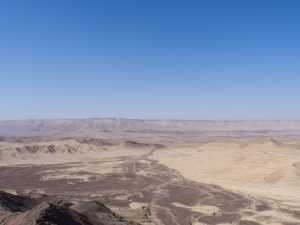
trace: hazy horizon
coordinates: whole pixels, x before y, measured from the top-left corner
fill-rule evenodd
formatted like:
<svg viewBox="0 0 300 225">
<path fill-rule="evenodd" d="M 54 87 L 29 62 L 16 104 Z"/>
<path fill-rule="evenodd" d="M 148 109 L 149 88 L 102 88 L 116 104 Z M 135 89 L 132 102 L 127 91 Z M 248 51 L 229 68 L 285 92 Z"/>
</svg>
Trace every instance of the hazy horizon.
<svg viewBox="0 0 300 225">
<path fill-rule="evenodd" d="M 207 122 L 211 121 L 222 122 L 230 122 L 251 121 L 258 121 L 256 122 L 265 121 L 271 121 L 269 122 L 276 121 L 300 121 L 300 119 L 249 119 L 194 119 L 174 118 L 135 118 L 115 117 L 77 117 L 61 118 L 57 117 L 59 118 L 33 118 L 13 119 L 0 119 L 0 122 L 11 121 L 31 121 L 29 120 L 36 121 L 41 121 L 46 120 L 44 121 L 50 120 L 48 121 L 55 120 L 107 120 L 128 120 L 149 121 L 194 121 L 199 122 L 203 121 L 203 122 L 207 121 Z"/>
<path fill-rule="evenodd" d="M 73 0 L 14 0 L 0 2 L 0 220 L 1 225 L 39 225 L 43 224 L 64 225 L 224 225 L 228 224 L 245 225 L 300 225 L 300 14 L 300 0 L 91 0 L 87 1 Z"/>
</svg>

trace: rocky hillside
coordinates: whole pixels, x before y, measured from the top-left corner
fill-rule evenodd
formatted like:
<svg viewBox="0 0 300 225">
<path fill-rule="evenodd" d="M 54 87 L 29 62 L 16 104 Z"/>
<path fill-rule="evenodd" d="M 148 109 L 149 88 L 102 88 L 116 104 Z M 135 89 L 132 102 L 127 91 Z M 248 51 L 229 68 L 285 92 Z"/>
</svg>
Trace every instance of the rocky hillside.
<svg viewBox="0 0 300 225">
<path fill-rule="evenodd" d="M 97 201 L 81 202 L 75 204 L 58 198 L 44 195 L 38 198 L 32 198 L 24 196 L 20 196 L 0 191 L 0 224 L 5 225 L 44 225 L 48 224 L 55 225 L 128 225 L 139 225 L 137 222 L 129 221 L 113 212 L 103 204 Z"/>
</svg>

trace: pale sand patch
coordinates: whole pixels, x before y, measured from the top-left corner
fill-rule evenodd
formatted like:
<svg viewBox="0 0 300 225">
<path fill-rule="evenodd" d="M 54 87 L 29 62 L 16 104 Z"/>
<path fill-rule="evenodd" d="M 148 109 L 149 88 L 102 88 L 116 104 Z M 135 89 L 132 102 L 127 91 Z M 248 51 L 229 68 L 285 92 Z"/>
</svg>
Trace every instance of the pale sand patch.
<svg viewBox="0 0 300 225">
<path fill-rule="evenodd" d="M 128 200 L 128 198 L 132 195 L 129 194 L 125 195 L 127 194 L 121 195 L 122 194 L 115 196 L 114 199 L 117 200 L 124 200 L 122 201 Z"/>
<path fill-rule="evenodd" d="M 188 206 L 180 203 L 174 202 L 171 204 L 177 207 L 185 208 L 190 209 L 190 210 L 195 212 L 199 212 L 206 215 L 214 215 L 221 214 L 221 210 L 217 207 L 216 206 L 204 205 Z"/>
<path fill-rule="evenodd" d="M 138 175 L 147 176 L 153 176 L 154 174 L 154 176 L 158 174 L 154 173 L 156 172 L 148 171 L 141 170 L 135 173 Z"/>
<path fill-rule="evenodd" d="M 9 189 L 5 189 L 4 191 L 11 194 L 16 195 L 18 194 L 15 190 Z"/>
<path fill-rule="evenodd" d="M 192 225 L 208 225 L 208 224 L 200 222 L 196 222 L 192 223 Z M 232 223 L 220 223 L 217 225 L 232 225 Z M 275 224 L 274 223 L 274 225 L 275 225 Z"/>
<path fill-rule="evenodd" d="M 88 182 L 90 180 L 91 176 L 90 175 L 86 175 L 70 174 L 65 174 L 67 175 L 59 174 L 48 174 L 43 176 L 42 176 L 41 180 L 43 181 L 52 180 L 58 180 L 73 179 L 77 179 L 81 180 L 85 182 Z"/>
<path fill-rule="evenodd" d="M 138 202 L 133 202 L 129 203 L 130 208 L 132 208 L 134 210 L 140 210 L 144 207 L 147 207 L 147 204 Z"/>
<path fill-rule="evenodd" d="M 267 211 L 261 211 L 259 212 L 255 211 L 256 214 L 253 216 L 248 216 L 243 217 L 243 220 L 257 221 L 258 216 L 259 217 L 264 218 L 269 218 L 265 221 L 260 221 L 262 224 L 271 225 L 286 223 L 296 223 L 300 221 L 291 215 L 284 213 L 283 213 L 278 210 L 274 211 L 275 210 L 269 210 Z"/>
<path fill-rule="evenodd" d="M 262 143 L 252 143 L 242 146 L 238 143 L 230 143 L 214 142 L 205 144 L 200 147 L 196 146 L 185 148 L 178 148 L 166 149 L 155 152 L 151 158 L 156 160 L 165 165 L 180 172 L 184 176 L 195 181 L 205 183 L 219 185 L 227 189 L 239 191 L 261 197 L 276 199 L 290 205 L 300 205 L 300 179 L 297 167 L 300 157 L 300 150 L 284 146 L 272 141 Z"/>
</svg>

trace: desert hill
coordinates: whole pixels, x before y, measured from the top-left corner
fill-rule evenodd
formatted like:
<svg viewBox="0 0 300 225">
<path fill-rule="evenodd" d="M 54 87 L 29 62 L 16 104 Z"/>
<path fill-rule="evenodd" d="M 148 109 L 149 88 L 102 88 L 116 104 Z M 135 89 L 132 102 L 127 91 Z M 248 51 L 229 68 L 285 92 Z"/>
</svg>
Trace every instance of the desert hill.
<svg viewBox="0 0 300 225">
<path fill-rule="evenodd" d="M 43 225 L 47 224 L 56 225 L 125 225 L 138 225 L 138 223 L 132 221 L 128 221 L 121 216 L 118 215 L 101 203 L 96 201 L 77 203 L 76 210 L 72 208 L 74 204 L 70 202 L 59 200 L 55 197 L 47 196 L 47 198 L 38 198 L 36 199 L 26 196 L 15 195 L 0 191 L 0 223 L 3 225 Z"/>
</svg>

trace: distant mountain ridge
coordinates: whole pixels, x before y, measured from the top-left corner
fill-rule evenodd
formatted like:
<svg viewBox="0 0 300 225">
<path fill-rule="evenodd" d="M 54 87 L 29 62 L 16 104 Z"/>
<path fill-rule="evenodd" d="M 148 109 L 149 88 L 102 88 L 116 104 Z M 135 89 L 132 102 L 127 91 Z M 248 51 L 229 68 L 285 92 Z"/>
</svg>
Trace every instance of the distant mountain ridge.
<svg viewBox="0 0 300 225">
<path fill-rule="evenodd" d="M 270 130 L 275 131 L 300 131 L 300 120 L 232 120 L 217 121 L 211 120 L 150 120 L 124 119 L 93 118 L 89 119 L 64 119 L 42 120 L 16 120 L 0 121 L 0 136 L 41 136 L 45 135 L 64 136 L 92 136 L 99 133 L 168 133 L 205 132 L 210 132 L 255 131 L 266 131 Z"/>
</svg>

